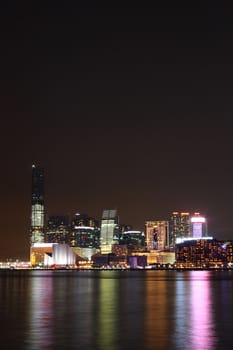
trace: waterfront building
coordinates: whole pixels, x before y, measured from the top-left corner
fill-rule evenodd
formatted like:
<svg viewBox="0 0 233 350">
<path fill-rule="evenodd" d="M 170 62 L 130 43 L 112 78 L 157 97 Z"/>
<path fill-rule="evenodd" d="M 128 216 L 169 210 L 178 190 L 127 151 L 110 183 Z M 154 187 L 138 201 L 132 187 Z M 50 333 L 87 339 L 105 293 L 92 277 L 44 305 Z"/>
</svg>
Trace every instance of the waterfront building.
<svg viewBox="0 0 233 350">
<path fill-rule="evenodd" d="M 214 239 L 211 237 L 205 237 L 197 239 L 193 238 L 188 239 L 176 244 L 176 250 L 175 254 L 176 258 L 176 265 L 186 267 L 211 267 L 226 266 L 233 263 L 233 241 L 222 241 Z"/>
<path fill-rule="evenodd" d="M 71 247 L 75 254 L 79 257 L 86 261 L 90 261 L 89 262 L 92 260 L 92 256 L 99 252 L 99 249 L 94 248 L 80 247 Z"/>
<path fill-rule="evenodd" d="M 52 266 L 56 267 L 75 266 L 76 262 L 76 256 L 72 249 L 67 244 L 49 243 L 36 243 L 31 246 L 30 251 L 31 264 L 34 268 L 35 266 L 44 267 L 52 267 Z"/>
<path fill-rule="evenodd" d="M 58 243 L 62 244 L 64 243 L 68 243 L 69 235 L 70 231 L 69 224 L 69 219 L 68 215 L 52 215 L 54 216 L 49 216 L 49 218 L 47 224 L 45 239 L 46 242 L 51 243 Z"/>
<path fill-rule="evenodd" d="M 147 265 L 147 256 L 145 255 L 130 255 L 132 256 L 128 256 L 127 261 L 128 264 L 131 269 L 136 269 L 145 268 Z"/>
<path fill-rule="evenodd" d="M 168 221 L 163 221 L 156 220 L 152 221 L 146 221 L 145 224 L 145 232 L 146 246 L 148 251 L 155 250 L 157 250 L 162 251 L 167 249 L 169 244 L 169 234 L 168 227 L 169 229 Z"/>
<path fill-rule="evenodd" d="M 152 250 L 149 252 L 136 252 L 129 255 L 127 256 L 146 256 L 148 265 L 152 266 L 155 265 L 158 267 L 158 265 L 162 266 L 163 265 L 173 265 L 175 262 L 175 252 L 165 251 Z"/>
<path fill-rule="evenodd" d="M 112 252 L 112 246 L 115 244 L 119 244 L 119 218 L 116 210 L 103 210 L 101 222 L 100 237 L 100 245 L 101 253 L 103 254 L 107 254 Z"/>
<path fill-rule="evenodd" d="M 41 166 L 32 165 L 32 182 L 31 205 L 31 214 L 30 237 L 30 245 L 37 243 L 42 243 L 45 241 L 44 230 L 44 170 Z"/>
</svg>

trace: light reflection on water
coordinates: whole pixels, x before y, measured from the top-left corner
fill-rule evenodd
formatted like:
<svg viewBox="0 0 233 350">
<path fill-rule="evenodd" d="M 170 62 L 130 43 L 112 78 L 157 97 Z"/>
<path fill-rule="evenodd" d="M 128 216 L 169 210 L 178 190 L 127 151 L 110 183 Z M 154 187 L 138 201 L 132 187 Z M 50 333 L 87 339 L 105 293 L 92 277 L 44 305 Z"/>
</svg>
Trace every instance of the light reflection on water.
<svg viewBox="0 0 233 350">
<path fill-rule="evenodd" d="M 1 336 L 2 343 L 6 344 L 4 349 L 49 350 L 69 349 L 94 350 L 149 349 L 162 350 L 210 350 L 229 349 L 233 341 L 232 325 L 233 321 L 233 275 L 229 272 L 218 273 L 210 271 L 188 271 L 183 273 L 174 271 L 85 271 L 81 272 L 71 271 L 35 271 L 21 272 L 15 271 L 6 273 L 0 273 L 0 294 Z"/>
<path fill-rule="evenodd" d="M 103 278 L 100 278 L 99 283 L 99 291 L 98 295 L 97 304 L 99 306 L 97 314 L 96 325 L 98 330 L 96 336 L 96 341 L 98 348 L 103 349 L 118 349 L 118 327 L 119 319 L 118 317 L 119 313 L 118 311 L 120 306 L 118 303 L 119 299 L 118 296 L 118 292 L 119 284 L 117 279 L 111 278 L 104 278 L 103 274 L 106 274 L 106 271 L 101 271 L 100 274 Z"/>
<path fill-rule="evenodd" d="M 215 349 L 217 342 L 214 326 L 213 313 L 213 301 L 211 298 L 211 290 L 210 286 L 211 282 L 209 272 L 207 271 L 192 271 L 188 273 L 189 280 L 187 282 L 187 276 L 185 272 L 184 279 L 178 279 L 176 282 L 176 295 L 175 299 L 176 303 L 175 312 L 176 318 L 175 327 L 175 344 L 179 347 L 185 349 L 200 350 L 198 349 L 209 350 Z"/>
<path fill-rule="evenodd" d="M 208 350 L 215 348 L 216 342 L 215 330 L 213 327 L 213 308 L 210 291 L 210 282 L 208 278 L 208 272 L 202 271 L 201 275 L 202 279 L 197 280 L 191 278 L 191 296 L 190 300 L 191 318 L 190 322 L 191 326 L 191 348 L 194 350 L 199 350 L 200 348 Z M 191 277 L 192 278 L 193 272 L 191 272 Z"/>
<path fill-rule="evenodd" d="M 167 316 L 169 312 L 170 307 L 170 301 L 168 297 L 169 291 L 168 286 L 165 279 L 161 278 L 156 282 L 152 279 L 147 279 L 146 282 L 145 307 L 146 311 L 145 320 L 144 333 L 145 331 L 145 349 L 152 349 L 156 348 L 157 350 L 162 349 L 169 349 L 169 324 Z"/>
<path fill-rule="evenodd" d="M 46 278 L 43 284 L 41 279 L 37 278 L 32 279 L 29 288 L 30 288 L 29 295 L 29 310 L 28 314 L 29 318 L 28 331 L 28 336 L 25 340 L 25 344 L 27 348 L 32 350 L 41 348 L 47 350 L 51 349 L 53 342 L 52 336 L 53 320 L 53 282 L 52 278 L 51 271 L 45 272 L 45 275 L 51 278 Z"/>
</svg>

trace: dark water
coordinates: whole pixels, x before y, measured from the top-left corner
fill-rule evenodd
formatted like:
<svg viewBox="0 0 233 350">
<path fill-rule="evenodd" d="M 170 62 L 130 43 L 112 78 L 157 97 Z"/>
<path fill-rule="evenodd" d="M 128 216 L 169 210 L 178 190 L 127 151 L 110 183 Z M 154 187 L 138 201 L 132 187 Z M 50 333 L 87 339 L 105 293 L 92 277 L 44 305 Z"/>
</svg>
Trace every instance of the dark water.
<svg viewBox="0 0 233 350">
<path fill-rule="evenodd" d="M 122 350 L 127 349 L 167 349 L 198 350 L 231 349 L 233 342 L 233 271 L 189 271 L 185 272 L 167 271 L 11 271 L 5 272 L 0 270 L 0 323 L 1 349 L 42 349 L 100 349 Z"/>
</svg>

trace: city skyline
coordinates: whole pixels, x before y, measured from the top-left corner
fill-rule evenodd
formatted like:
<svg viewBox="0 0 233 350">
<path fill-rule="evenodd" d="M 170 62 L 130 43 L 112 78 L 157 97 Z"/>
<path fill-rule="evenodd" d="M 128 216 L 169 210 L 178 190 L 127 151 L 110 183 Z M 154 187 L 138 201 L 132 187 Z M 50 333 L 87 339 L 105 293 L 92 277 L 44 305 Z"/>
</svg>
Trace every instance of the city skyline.
<svg viewBox="0 0 233 350">
<path fill-rule="evenodd" d="M 44 7 L 40 4 L 27 6 L 15 4 L 3 4 L 1 14 L 1 112 L 1 135 L 0 142 L 2 169 L 0 180 L 2 187 L 0 208 L 2 216 L 0 258 L 27 257 L 29 252 L 31 180 L 31 164 L 40 164 L 45 170 L 45 214 L 72 214 L 84 212 L 99 219 L 104 209 L 117 209 L 122 222 L 141 230 L 145 220 L 164 219 L 174 210 L 180 211 L 201 212 L 208 218 L 209 233 L 218 239 L 232 239 L 233 156 L 232 119 L 233 32 L 232 9 L 222 4 L 212 4 L 185 3 L 180 7 L 173 2 L 167 3 L 165 8 L 159 3 L 150 8 L 143 5 L 130 8 L 115 4 L 97 5 L 91 1 L 87 4 L 64 4 Z"/>
</svg>

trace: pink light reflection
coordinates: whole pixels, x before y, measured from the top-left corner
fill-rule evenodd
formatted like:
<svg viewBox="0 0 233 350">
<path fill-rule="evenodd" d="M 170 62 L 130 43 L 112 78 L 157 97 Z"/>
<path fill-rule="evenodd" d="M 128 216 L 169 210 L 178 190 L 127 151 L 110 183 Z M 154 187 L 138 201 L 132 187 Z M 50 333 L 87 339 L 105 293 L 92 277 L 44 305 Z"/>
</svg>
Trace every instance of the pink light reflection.
<svg viewBox="0 0 233 350">
<path fill-rule="evenodd" d="M 195 350 L 205 349 L 206 350 L 213 350 L 215 343 L 215 336 L 213 326 L 214 323 L 212 317 L 212 308 L 210 290 L 210 277 L 208 271 L 193 271 L 191 272 L 190 289 L 190 312 L 190 341 L 191 339 L 190 349 Z"/>
</svg>

